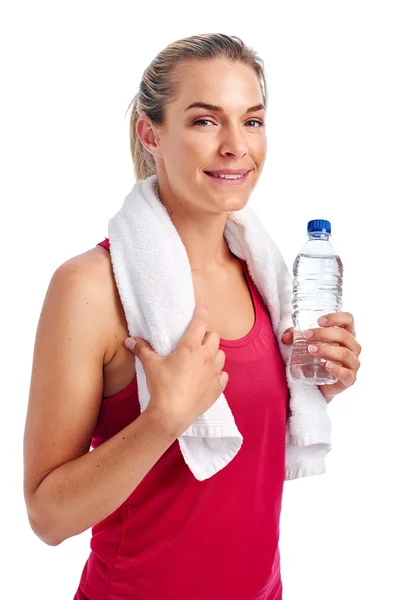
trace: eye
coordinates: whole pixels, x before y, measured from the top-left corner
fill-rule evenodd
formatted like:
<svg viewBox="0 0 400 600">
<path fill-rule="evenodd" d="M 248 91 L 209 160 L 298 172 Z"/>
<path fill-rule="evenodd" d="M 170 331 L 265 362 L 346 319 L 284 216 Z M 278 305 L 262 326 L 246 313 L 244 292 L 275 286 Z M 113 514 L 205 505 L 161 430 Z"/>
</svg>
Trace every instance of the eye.
<svg viewBox="0 0 400 600">
<path fill-rule="evenodd" d="M 258 123 L 260 128 L 264 126 L 264 122 L 262 121 L 257 120 L 253 119 L 247 122 L 248 123 L 252 122 L 254 123 Z"/>
<path fill-rule="evenodd" d="M 192 124 L 194 125 L 198 125 L 201 127 L 203 127 L 204 126 L 199 124 L 201 123 L 206 123 L 208 122 L 213 123 L 211 120 L 207 119 L 198 119 Z M 252 123 L 258 123 L 259 127 L 263 127 L 265 122 L 254 119 L 253 119 L 249 121 L 245 124 Z M 253 127 L 251 128 L 255 128 L 257 127 Z"/>
<path fill-rule="evenodd" d="M 212 121 L 207 119 L 198 119 L 200 120 L 196 120 L 193 124 L 194 125 L 198 125 L 196 124 L 210 122 L 212 123 Z"/>
</svg>

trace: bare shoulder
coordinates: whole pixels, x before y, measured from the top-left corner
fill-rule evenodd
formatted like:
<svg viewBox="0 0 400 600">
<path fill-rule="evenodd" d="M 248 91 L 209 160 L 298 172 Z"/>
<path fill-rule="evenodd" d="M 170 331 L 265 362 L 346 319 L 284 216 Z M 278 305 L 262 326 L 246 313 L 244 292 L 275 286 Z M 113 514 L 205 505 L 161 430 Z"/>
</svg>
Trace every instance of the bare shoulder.
<svg viewBox="0 0 400 600">
<path fill-rule="evenodd" d="M 87 293 L 87 302 L 90 303 L 99 328 L 103 331 L 104 349 L 103 366 L 105 366 L 112 360 L 121 341 L 121 335 L 125 340 L 126 323 L 124 313 L 115 281 L 109 252 L 103 246 L 96 246 L 84 252 L 69 259 L 59 267 L 56 272 L 68 279 L 68 285 L 79 285 L 83 293 Z"/>
<path fill-rule="evenodd" d="M 115 337 L 119 329 L 118 296 L 115 286 L 110 258 L 104 248 L 96 247 L 66 261 L 55 270 L 50 281 L 39 318 L 35 340 L 29 396 L 24 438 L 24 487 L 25 495 L 28 505 L 34 492 L 46 475 L 59 466 L 88 452 L 102 402 L 105 380 L 104 365 L 113 358 L 116 346 Z"/>
<path fill-rule="evenodd" d="M 91 287 L 90 296 L 96 322 L 102 333 L 103 357 L 103 397 L 107 398 L 119 392 L 128 386 L 134 378 L 136 373 L 134 356 L 131 351 L 126 348 L 124 343 L 129 334 L 125 313 L 116 284 L 109 251 L 101 246 L 97 246 L 63 264 L 61 269 L 68 269 L 77 270 Z"/>
</svg>

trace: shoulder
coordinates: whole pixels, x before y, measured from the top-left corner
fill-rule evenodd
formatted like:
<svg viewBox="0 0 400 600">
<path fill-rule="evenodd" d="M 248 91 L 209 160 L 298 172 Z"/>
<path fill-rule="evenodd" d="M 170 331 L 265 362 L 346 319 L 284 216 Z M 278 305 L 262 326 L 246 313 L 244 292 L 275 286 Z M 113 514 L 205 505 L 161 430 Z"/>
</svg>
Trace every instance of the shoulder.
<svg viewBox="0 0 400 600">
<path fill-rule="evenodd" d="M 70 285 L 75 283 L 77 287 L 77 291 L 83 291 L 101 299 L 102 294 L 107 294 L 108 288 L 107 283 L 112 272 L 111 262 L 108 251 L 103 246 L 96 246 L 67 260 L 58 267 L 53 276 L 64 281 Z"/>
<path fill-rule="evenodd" d="M 116 328 L 120 327 L 123 311 L 114 278 L 111 260 L 109 253 L 103 246 L 96 246 L 67 260 L 56 269 L 52 279 L 58 282 L 57 288 L 60 294 L 68 294 L 71 305 L 79 303 L 82 307 L 82 314 L 85 314 L 87 306 L 91 306 L 91 312 L 102 335 L 104 347 L 104 364 L 108 363 L 115 353 L 113 341 L 115 337 L 114 333 Z"/>
</svg>

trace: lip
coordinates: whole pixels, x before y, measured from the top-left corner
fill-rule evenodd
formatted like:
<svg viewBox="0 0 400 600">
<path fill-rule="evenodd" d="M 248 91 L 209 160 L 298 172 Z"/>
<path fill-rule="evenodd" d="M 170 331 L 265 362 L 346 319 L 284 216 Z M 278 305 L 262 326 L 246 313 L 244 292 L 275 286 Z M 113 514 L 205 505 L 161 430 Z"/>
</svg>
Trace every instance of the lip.
<svg viewBox="0 0 400 600">
<path fill-rule="evenodd" d="M 231 169 L 225 168 L 227 169 L 223 169 L 208 171 L 204 171 L 207 173 L 224 174 L 230 174 L 243 175 L 247 173 L 250 169 Z"/>
<path fill-rule="evenodd" d="M 205 171 L 205 175 L 213 182 L 217 185 L 230 186 L 243 186 L 247 181 L 250 170 L 244 171 L 245 174 L 240 178 L 238 179 L 226 179 L 210 175 Z M 229 174 L 229 170 L 225 170 L 220 172 Z M 233 174 L 239 174 L 238 172 Z"/>
</svg>

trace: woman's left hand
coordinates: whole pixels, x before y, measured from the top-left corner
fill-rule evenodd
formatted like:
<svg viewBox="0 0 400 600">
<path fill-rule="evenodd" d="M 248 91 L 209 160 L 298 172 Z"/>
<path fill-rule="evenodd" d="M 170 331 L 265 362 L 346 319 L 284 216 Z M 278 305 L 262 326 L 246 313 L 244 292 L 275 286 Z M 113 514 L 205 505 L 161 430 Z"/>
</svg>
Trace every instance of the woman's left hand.
<svg viewBox="0 0 400 600">
<path fill-rule="evenodd" d="M 325 315 L 326 323 L 321 323 L 322 316 L 317 322 L 322 327 L 305 331 L 302 334 L 309 340 L 309 344 L 318 347 L 315 352 L 309 348 L 310 354 L 329 360 L 325 365 L 329 372 L 338 380 L 333 384 L 318 385 L 328 404 L 334 396 L 344 391 L 355 383 L 358 370 L 360 366 L 359 356 L 362 349 L 356 339 L 354 319 L 351 313 L 345 312 L 333 312 Z M 281 339 L 284 344 L 293 344 L 293 326 L 285 331 Z M 330 344 L 337 342 L 339 346 L 319 344 L 318 342 L 324 342 Z M 339 365 L 331 361 L 339 361 Z M 308 332 L 313 332 L 309 337 Z"/>
</svg>

